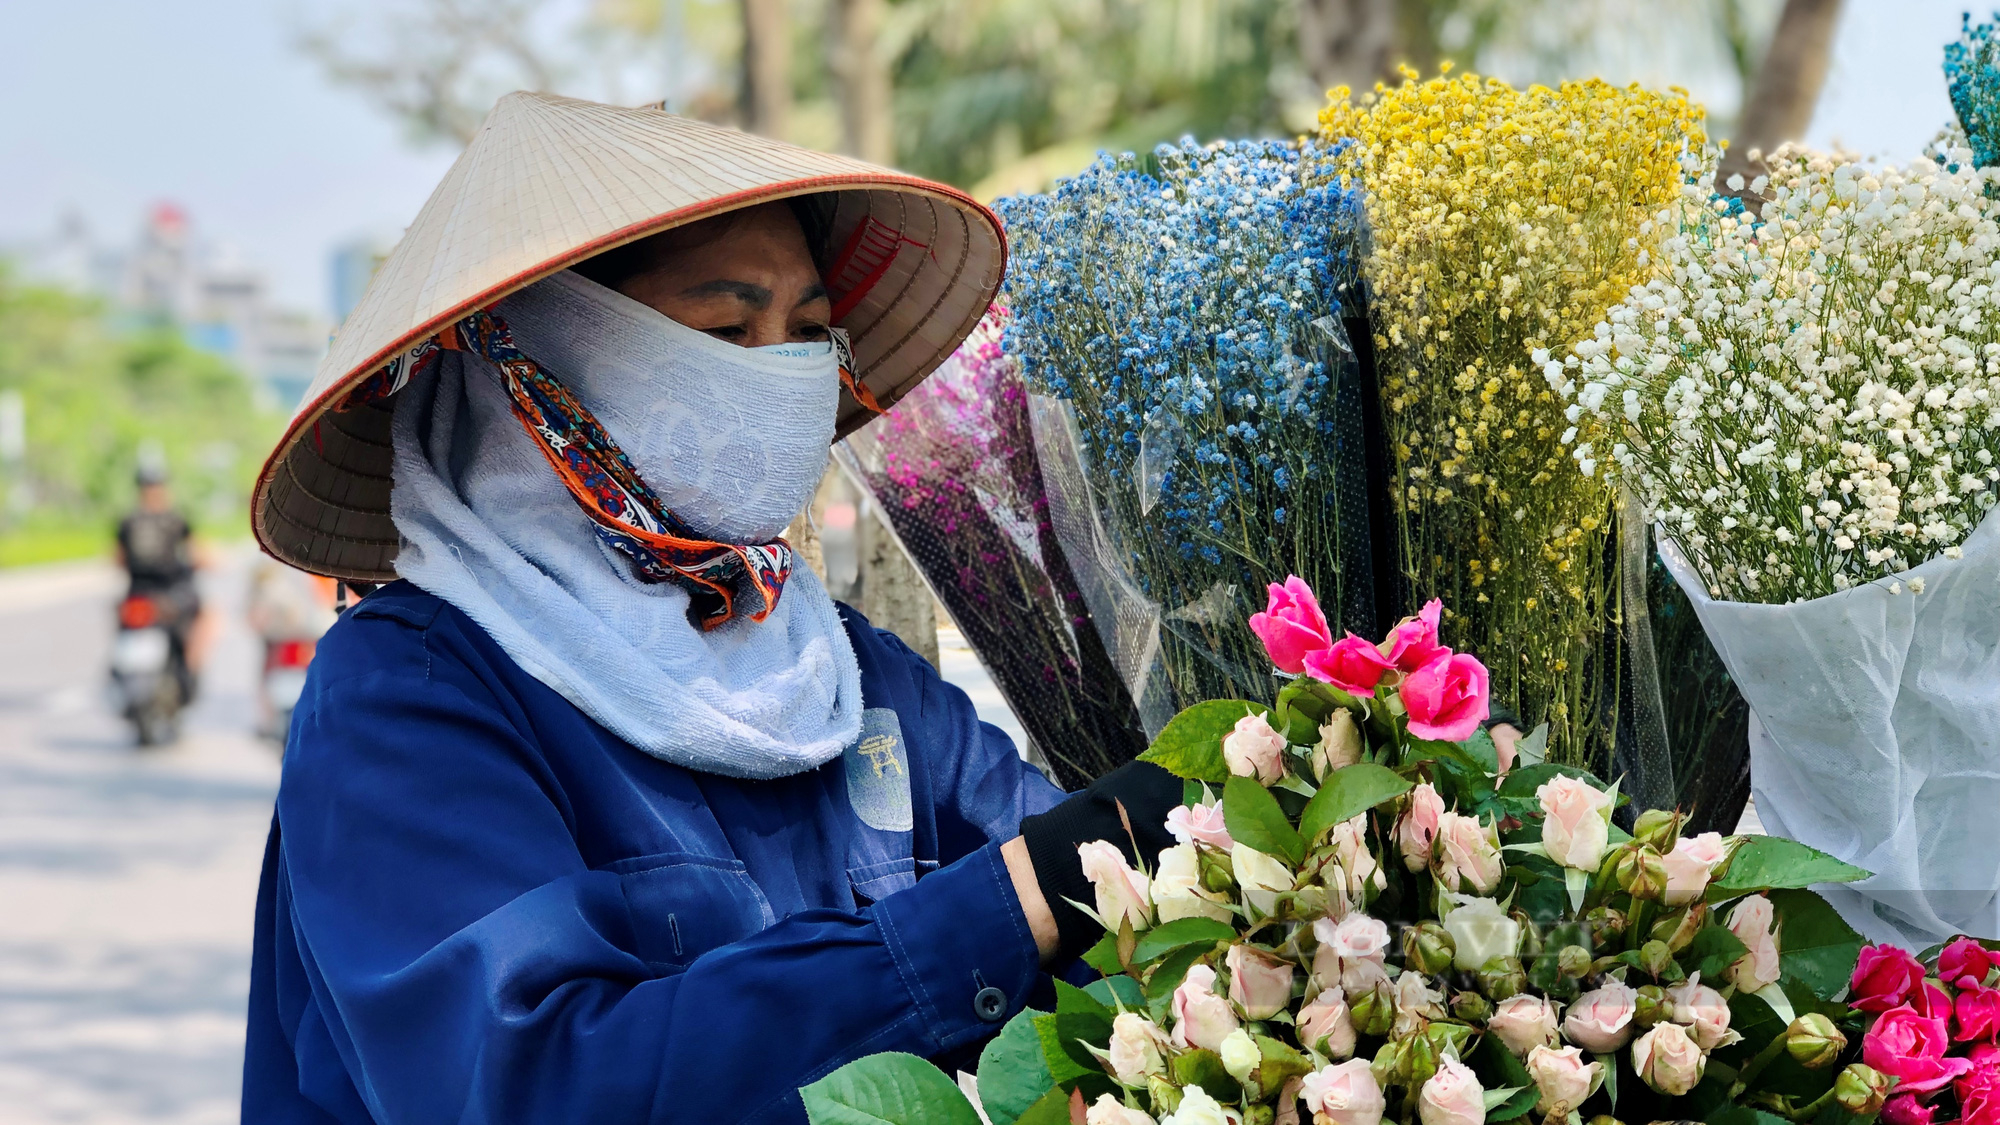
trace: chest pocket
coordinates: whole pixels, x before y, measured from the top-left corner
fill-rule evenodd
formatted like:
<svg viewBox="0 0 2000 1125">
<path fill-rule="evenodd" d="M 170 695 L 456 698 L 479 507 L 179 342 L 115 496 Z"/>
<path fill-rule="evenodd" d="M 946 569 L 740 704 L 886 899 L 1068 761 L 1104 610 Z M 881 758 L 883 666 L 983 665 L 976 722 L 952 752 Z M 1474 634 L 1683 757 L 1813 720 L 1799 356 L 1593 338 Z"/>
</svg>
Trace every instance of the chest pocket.
<svg viewBox="0 0 2000 1125">
<path fill-rule="evenodd" d="M 868 901 L 876 901 L 915 884 L 916 868 L 913 853 L 914 811 L 911 780 L 911 757 L 895 710 L 888 708 L 864 709 L 860 738 L 843 753 L 848 802 L 858 823 L 850 843 L 848 873 L 855 894 Z"/>
<path fill-rule="evenodd" d="M 756 934 L 776 921 L 771 907 L 740 861 L 674 853 L 623 860 L 609 868 L 619 875 L 634 929 L 637 955 L 655 968 L 681 970 L 704 952 Z"/>
</svg>

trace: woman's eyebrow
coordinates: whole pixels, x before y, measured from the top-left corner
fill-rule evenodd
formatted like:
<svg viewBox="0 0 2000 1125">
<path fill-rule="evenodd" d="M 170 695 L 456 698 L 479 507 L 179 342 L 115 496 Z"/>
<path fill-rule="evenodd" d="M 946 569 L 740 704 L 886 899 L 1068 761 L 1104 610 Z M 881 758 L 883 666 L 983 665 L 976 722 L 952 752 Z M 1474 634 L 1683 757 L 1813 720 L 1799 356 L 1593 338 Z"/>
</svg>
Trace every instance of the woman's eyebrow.
<svg viewBox="0 0 2000 1125">
<path fill-rule="evenodd" d="M 828 291 L 822 283 L 815 283 L 806 289 L 797 306 L 802 307 L 817 300 L 827 299 L 829 295 Z"/>
<path fill-rule="evenodd" d="M 717 279 L 689 287 L 681 292 L 681 296 L 694 297 L 715 295 L 732 296 L 758 310 L 768 308 L 773 298 L 772 290 L 760 285 L 739 280 Z"/>
</svg>

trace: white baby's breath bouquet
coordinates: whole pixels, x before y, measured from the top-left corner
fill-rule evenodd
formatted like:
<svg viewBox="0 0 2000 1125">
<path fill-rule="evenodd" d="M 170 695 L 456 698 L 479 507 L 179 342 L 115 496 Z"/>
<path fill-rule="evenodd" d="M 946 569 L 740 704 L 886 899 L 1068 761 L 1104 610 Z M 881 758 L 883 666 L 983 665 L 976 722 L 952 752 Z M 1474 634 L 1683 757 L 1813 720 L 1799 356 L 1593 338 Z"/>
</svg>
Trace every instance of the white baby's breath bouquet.
<svg viewBox="0 0 2000 1125">
<path fill-rule="evenodd" d="M 2000 469 L 2000 212 L 1972 163 L 1877 166 L 1788 146 L 1769 157 L 1770 176 L 1748 186 L 1766 202 L 1747 211 L 1697 185 L 1654 220 L 1671 228 L 1656 277 L 1635 289 L 1566 356 L 1535 355 L 1552 387 L 1570 399 L 1572 452 L 1586 476 L 1602 471 L 1636 491 L 1698 571 L 1711 597 L 1766 603 L 1800 602 L 1875 581 L 1920 595 L 1924 579 L 1897 577 L 1936 555 L 1957 558 L 1963 540 L 1994 503 Z"/>
</svg>

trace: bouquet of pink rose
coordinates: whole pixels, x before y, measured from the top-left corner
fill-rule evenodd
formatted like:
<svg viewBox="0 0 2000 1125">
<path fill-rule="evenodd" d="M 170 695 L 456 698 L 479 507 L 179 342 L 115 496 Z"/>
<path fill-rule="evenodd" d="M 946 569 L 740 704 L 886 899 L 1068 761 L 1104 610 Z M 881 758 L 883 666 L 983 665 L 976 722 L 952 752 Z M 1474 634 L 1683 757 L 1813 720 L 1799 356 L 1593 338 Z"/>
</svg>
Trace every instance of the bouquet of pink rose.
<svg viewBox="0 0 2000 1125">
<path fill-rule="evenodd" d="M 1893 945 L 1863 947 L 1850 982 L 1848 1003 L 1870 1016 L 1862 1041 L 1862 1061 L 1875 1075 L 1894 1083 L 1881 1117 L 1891 1125 L 1930 1125 L 1961 1121 L 1971 1125 L 2000 1124 L 2000 1045 L 2000 953 L 1971 937 L 1961 937 L 1918 958 Z"/>
<path fill-rule="evenodd" d="M 1653 809 L 1618 827 L 1619 786 L 1539 758 L 1543 731 L 1503 746 L 1480 727 L 1488 712 L 1485 665 L 1446 646 L 1436 600 L 1381 641 L 1333 637 L 1310 588 L 1291 577 L 1248 622 L 1278 669 L 1273 703 L 1213 699 L 1180 712 L 1143 756 L 1185 779 L 1186 801 L 1166 819 L 1176 844 L 1136 867 L 1108 840 L 1079 847 L 1105 937 L 1084 959 L 1105 975 L 1083 990 L 1058 982 L 1055 1012 L 1024 1012 L 1006 1027 L 959 1086 L 911 1056 L 880 1055 L 858 1061 L 803 1091 L 814 1121 L 1081 1122 L 1092 1125 L 1368 1125 L 1389 1119 L 1435 1125 L 1685 1119 L 1733 1124 L 1869 1117 L 1881 1110 L 1893 1067 L 1850 1065 L 1864 1015 L 1839 1002 L 1863 943 L 1808 885 L 1859 879 L 1867 873 L 1787 839 L 1681 834 L 1682 815 Z"/>
</svg>

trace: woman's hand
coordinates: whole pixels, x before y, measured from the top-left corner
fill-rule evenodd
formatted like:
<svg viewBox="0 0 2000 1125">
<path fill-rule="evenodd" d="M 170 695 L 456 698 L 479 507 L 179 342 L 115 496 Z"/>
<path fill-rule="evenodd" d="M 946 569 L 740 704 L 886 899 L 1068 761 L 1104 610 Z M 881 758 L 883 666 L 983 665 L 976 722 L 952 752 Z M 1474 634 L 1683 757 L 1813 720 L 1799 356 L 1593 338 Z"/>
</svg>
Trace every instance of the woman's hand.
<svg viewBox="0 0 2000 1125">
<path fill-rule="evenodd" d="M 1103 937 L 1102 925 L 1069 903 L 1092 901 L 1095 892 L 1083 873 L 1077 845 L 1103 839 L 1118 847 L 1128 862 L 1152 867 L 1161 851 L 1175 843 L 1165 826 L 1167 813 L 1182 802 L 1183 782 L 1152 763 L 1134 761 L 1113 771 L 1046 812 L 1023 819 L 1020 838 L 1003 846 L 1002 853 L 1045 962 L 1074 959 Z M 1053 929 L 1053 941 L 1045 941 L 1044 925 Z"/>
<path fill-rule="evenodd" d="M 1059 936 L 1055 919 L 1036 879 L 1033 866 L 1024 839 L 1017 837 L 1002 844 L 1001 853 L 1024 914 L 1039 951 L 1042 963 L 1046 964 L 1054 957 L 1059 945 Z"/>
</svg>

